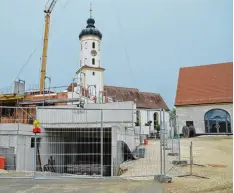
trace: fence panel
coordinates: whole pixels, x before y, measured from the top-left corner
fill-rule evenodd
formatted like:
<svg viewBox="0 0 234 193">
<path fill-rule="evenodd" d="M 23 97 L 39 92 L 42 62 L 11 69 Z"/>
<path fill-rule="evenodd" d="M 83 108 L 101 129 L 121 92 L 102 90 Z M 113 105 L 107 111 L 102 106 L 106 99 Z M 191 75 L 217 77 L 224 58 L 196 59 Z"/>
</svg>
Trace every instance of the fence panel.
<svg viewBox="0 0 234 193">
<path fill-rule="evenodd" d="M 10 170 L 8 166 L 11 165 L 15 167 L 15 171 L 10 174 L 12 178 L 19 177 L 39 179 L 73 177 L 99 177 L 103 176 L 108 177 L 112 176 L 124 178 L 128 177 L 135 178 L 140 177 L 153 179 L 154 175 L 159 174 L 162 167 L 163 169 L 163 157 L 160 157 L 160 143 L 163 141 L 155 138 L 149 139 L 150 129 L 151 125 L 147 125 L 149 120 L 146 116 L 144 123 L 141 122 L 140 116 L 137 117 L 137 110 L 129 109 L 81 109 L 67 106 L 61 107 L 46 107 L 28 108 L 12 108 L 10 115 L 6 113 L 1 117 L 0 130 L 0 148 L 9 148 L 1 154 L 7 158 L 7 168 L 8 176 Z M 161 130 L 164 143 L 172 147 L 176 151 L 175 139 L 171 140 L 171 135 L 167 130 L 165 121 L 160 114 L 161 123 L 161 127 L 166 129 Z M 34 135 L 32 132 L 33 127 L 32 123 L 36 119 L 40 120 L 41 133 Z M 2 108 L 0 112 L 9 112 Z M 13 152 L 10 148 L 14 148 L 14 155 Z M 6 154 L 11 154 L 10 156 L 6 156 Z M 2 144 L 7 142 L 9 144 Z"/>
<path fill-rule="evenodd" d="M 116 129 L 116 133 L 118 141 L 117 152 L 116 158 L 119 158 L 116 164 L 115 168 L 119 168 L 117 174 L 120 178 L 137 179 L 154 179 L 155 175 L 160 173 L 160 168 L 162 161 L 160 158 L 160 140 L 155 138 L 150 138 L 150 129 L 153 125 L 147 123 L 151 120 L 151 116 L 148 116 L 150 111 L 148 109 L 145 113 L 143 110 L 139 111 L 140 110 L 135 110 L 134 115 L 134 126 L 127 128 L 119 125 Z M 145 114 L 143 122 L 141 116 Z M 153 116 L 153 109 L 151 115 Z"/>
<path fill-rule="evenodd" d="M 25 108 L 21 107 L 13 107 L 1 106 L 0 109 L 0 158 L 6 160 L 0 171 L 0 178 L 10 178 L 14 179 L 19 178 L 33 178 L 34 165 L 33 158 L 33 153 L 32 140 L 33 135 L 32 131 L 33 127 L 32 125 L 35 114 L 35 108 L 31 108 L 29 107 Z"/>
<path fill-rule="evenodd" d="M 174 177 L 181 176 L 183 177 L 188 176 L 195 176 L 199 178 L 207 178 L 204 172 L 204 168 L 208 165 L 210 161 L 210 157 L 203 153 L 203 152 L 207 151 L 203 147 L 209 148 L 208 146 L 212 144 L 213 148 L 209 151 L 214 151 L 217 141 L 223 138 L 228 138 L 227 135 L 231 135 L 232 127 L 231 123 L 231 119 L 227 118 L 219 118 L 207 120 L 187 121 L 176 120 L 177 130 L 177 135 L 171 136 L 165 133 L 165 138 L 167 138 L 165 145 L 165 149 L 167 154 L 165 162 L 166 166 L 167 175 Z M 214 140 L 214 146 L 212 143 L 212 140 Z M 168 128 L 167 131 L 171 131 Z M 180 134 L 183 136 L 180 138 Z M 220 136 L 224 135 L 225 137 Z"/>
<path fill-rule="evenodd" d="M 180 159 L 180 136 L 178 133 L 178 125 L 176 124 L 176 120 L 172 119 L 174 120 L 170 120 L 170 122 L 165 121 L 165 125 L 166 129 L 165 136 L 164 136 L 166 140 L 165 139 L 165 143 L 163 146 L 163 150 L 165 153 L 166 154 L 164 163 L 165 165 L 166 175 L 173 177 L 177 175 L 177 173 L 174 169 L 175 165 L 176 165 L 179 163 Z"/>
<path fill-rule="evenodd" d="M 42 169 L 36 172 L 36 178 L 43 177 L 49 178 L 70 176 L 73 177 L 89 177 L 100 176 L 131 177 L 143 176 L 152 177 L 159 172 L 160 163 L 159 154 L 159 140 L 155 141 L 155 139 L 149 140 L 148 144 L 143 144 L 149 135 L 149 128 L 136 122 L 136 112 L 132 109 L 87 109 L 51 107 L 41 107 L 37 109 L 37 119 L 40 120 L 43 131 L 40 135 L 41 139 L 40 144 L 40 152 L 41 162 L 39 165 Z M 45 164 L 52 165 L 50 171 L 45 171 Z M 71 148 L 73 151 L 69 152 Z M 75 114 L 71 112 L 76 112 Z"/>
<path fill-rule="evenodd" d="M 40 138 L 40 147 L 34 151 L 36 151 L 37 160 L 36 161 L 37 165 L 36 178 L 75 177 L 86 177 L 93 176 L 91 177 L 106 175 L 108 174 L 107 167 L 103 167 L 103 149 L 105 150 L 103 143 L 105 144 L 105 136 L 109 134 L 111 128 L 102 128 L 102 111 L 98 109 L 91 110 L 74 108 L 74 107 L 69 108 L 53 107 L 42 107 L 37 109 L 37 119 L 39 119 L 41 123 L 42 133 L 36 136 Z"/>
<path fill-rule="evenodd" d="M 40 135 L 40 148 L 36 150 L 37 160 L 37 167 L 36 178 L 44 177 L 48 178 L 61 177 L 65 177 L 94 176 L 92 177 L 106 175 L 110 174 L 109 168 L 107 168 L 108 164 L 105 163 L 106 158 L 102 161 L 105 154 L 109 149 L 105 148 L 111 143 L 105 138 L 110 135 L 110 129 L 104 129 L 103 134 L 105 136 L 101 144 L 101 132 L 100 128 L 93 128 L 75 128 L 67 129 L 69 128 L 59 129 L 45 129 L 43 136 Z"/>
</svg>

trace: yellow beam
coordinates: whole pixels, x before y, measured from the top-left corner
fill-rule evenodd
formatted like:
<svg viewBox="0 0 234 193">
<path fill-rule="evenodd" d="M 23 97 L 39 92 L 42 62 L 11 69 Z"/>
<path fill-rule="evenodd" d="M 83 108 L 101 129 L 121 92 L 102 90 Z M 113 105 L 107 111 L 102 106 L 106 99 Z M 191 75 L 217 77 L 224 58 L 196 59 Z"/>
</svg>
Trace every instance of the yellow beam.
<svg viewBox="0 0 234 193">
<path fill-rule="evenodd" d="M 8 95 L 1 94 L 3 95 L 0 95 L 0 101 L 9 101 L 21 99 L 23 98 L 23 96 L 19 96 L 15 95 L 11 94 L 13 95 L 9 94 L 6 94 Z"/>
</svg>

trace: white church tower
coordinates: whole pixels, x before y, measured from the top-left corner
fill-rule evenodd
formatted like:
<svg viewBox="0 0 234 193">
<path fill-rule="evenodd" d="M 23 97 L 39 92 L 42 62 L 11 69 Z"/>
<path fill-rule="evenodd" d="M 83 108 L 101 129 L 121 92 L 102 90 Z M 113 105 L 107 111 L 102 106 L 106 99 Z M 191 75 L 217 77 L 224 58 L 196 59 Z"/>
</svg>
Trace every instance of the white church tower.
<svg viewBox="0 0 234 193">
<path fill-rule="evenodd" d="M 81 90 L 82 96 L 88 96 L 92 101 L 101 103 L 103 102 L 104 80 L 104 68 L 101 68 L 101 62 L 100 58 L 101 48 L 102 33 L 96 28 L 95 27 L 95 21 L 92 17 L 92 10 L 90 7 L 90 18 L 88 18 L 86 28 L 81 31 L 79 35 L 80 45 L 80 68 L 77 72 L 78 78 L 78 90 L 82 89 Z"/>
</svg>

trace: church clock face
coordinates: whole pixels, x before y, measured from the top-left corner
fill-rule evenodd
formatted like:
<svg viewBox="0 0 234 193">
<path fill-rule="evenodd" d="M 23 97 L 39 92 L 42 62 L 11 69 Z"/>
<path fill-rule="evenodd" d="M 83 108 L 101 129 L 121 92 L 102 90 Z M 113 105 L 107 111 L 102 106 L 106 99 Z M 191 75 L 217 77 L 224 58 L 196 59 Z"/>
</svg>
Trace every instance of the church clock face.
<svg viewBox="0 0 234 193">
<path fill-rule="evenodd" d="M 96 56 L 97 54 L 96 50 L 92 50 L 91 53 L 92 56 Z"/>
</svg>

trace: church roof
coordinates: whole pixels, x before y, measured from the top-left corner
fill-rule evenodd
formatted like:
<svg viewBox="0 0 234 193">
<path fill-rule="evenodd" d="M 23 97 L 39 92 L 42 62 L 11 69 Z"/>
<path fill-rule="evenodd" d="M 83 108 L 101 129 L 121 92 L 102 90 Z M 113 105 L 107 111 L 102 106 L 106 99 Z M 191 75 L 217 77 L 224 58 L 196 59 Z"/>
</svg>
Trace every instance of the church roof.
<svg viewBox="0 0 234 193">
<path fill-rule="evenodd" d="M 93 35 L 99 37 L 101 40 L 102 38 L 102 34 L 97 28 L 96 30 L 94 23 L 95 25 L 95 20 L 93 18 L 89 18 L 87 21 L 87 25 L 86 28 L 81 31 L 79 35 L 79 39 L 80 39 L 84 36 L 89 35 Z"/>
<path fill-rule="evenodd" d="M 144 92 L 140 92 L 138 89 L 134 88 L 117 87 L 113 86 L 104 86 L 104 90 L 106 95 L 109 97 L 113 98 L 114 101 L 132 101 L 136 102 L 136 104 L 137 108 L 154 109 L 164 109 L 167 111 L 169 111 L 170 110 L 167 105 L 163 99 L 160 94 L 156 93 Z"/>
<path fill-rule="evenodd" d="M 226 63 L 212 64 L 208 65 L 188 67 L 180 68 L 177 89 L 175 101 L 175 106 L 188 105 L 208 104 L 223 103 L 233 103 L 233 62 L 228 62 Z"/>
</svg>

